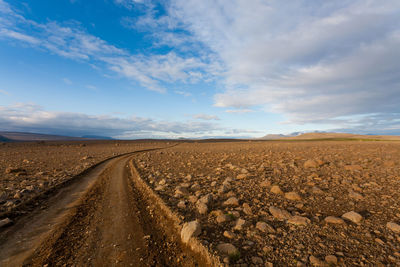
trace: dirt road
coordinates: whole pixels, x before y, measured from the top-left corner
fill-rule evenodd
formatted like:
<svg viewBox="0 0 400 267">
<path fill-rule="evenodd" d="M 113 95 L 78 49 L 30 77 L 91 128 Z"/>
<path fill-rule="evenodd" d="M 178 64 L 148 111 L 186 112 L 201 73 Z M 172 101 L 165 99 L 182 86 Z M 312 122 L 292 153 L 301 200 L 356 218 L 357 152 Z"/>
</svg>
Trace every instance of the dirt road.
<svg viewBox="0 0 400 267">
<path fill-rule="evenodd" d="M 189 252 L 154 223 L 147 198 L 135 189 L 127 164 L 132 155 L 126 155 L 109 161 L 97 167 L 78 182 L 62 190 L 49 200 L 49 206 L 35 212 L 19 221 L 0 235 L 0 266 L 9 266 L 117 266 L 196 266 L 196 260 Z"/>
</svg>

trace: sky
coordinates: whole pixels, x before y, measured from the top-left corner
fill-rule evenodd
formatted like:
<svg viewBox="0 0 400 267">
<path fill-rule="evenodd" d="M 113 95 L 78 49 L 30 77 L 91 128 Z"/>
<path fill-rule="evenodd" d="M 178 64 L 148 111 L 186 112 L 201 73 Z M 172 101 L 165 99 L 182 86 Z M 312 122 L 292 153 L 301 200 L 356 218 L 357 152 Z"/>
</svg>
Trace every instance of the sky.
<svg viewBox="0 0 400 267">
<path fill-rule="evenodd" d="M 76 136 L 98 135 L 124 139 L 149 138 L 260 137 L 268 134 L 315 131 L 330 131 L 366 134 L 400 134 L 400 0 L 334 0 L 328 1 L 306 0 L 283 1 L 279 0 L 98 0 L 94 1 L 74 0 L 0 0 L 0 131 L 18 131 Z"/>
</svg>

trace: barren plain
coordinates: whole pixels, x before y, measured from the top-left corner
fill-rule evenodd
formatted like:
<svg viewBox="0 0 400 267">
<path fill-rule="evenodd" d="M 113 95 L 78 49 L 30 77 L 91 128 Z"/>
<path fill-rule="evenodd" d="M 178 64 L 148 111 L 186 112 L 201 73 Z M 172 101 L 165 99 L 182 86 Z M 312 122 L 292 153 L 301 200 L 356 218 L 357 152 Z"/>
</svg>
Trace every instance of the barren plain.
<svg viewBox="0 0 400 267">
<path fill-rule="evenodd" d="M 354 266 L 395 266 L 400 264 L 400 237 L 399 233 L 400 211 L 400 143 L 392 142 L 310 142 L 260 142 L 183 144 L 165 151 L 156 151 L 137 155 L 136 164 L 141 174 L 169 205 L 187 221 L 197 220 L 201 226 L 202 232 L 198 237 L 209 249 L 220 254 L 224 262 L 237 265 L 294 266 L 312 265 L 319 266 L 339 265 Z"/>
<path fill-rule="evenodd" d="M 51 233 L 31 248 L 29 259 L 18 256 L 24 264 L 34 266 L 88 265 L 129 266 L 203 266 L 211 264 L 192 251 L 190 240 L 199 242 L 218 265 L 241 266 L 400 266 L 400 143 L 384 141 L 294 141 L 168 142 L 142 141 L 128 142 L 112 141 L 102 142 L 78 142 L 12 143 L 0 145 L 0 222 L 0 247 L 4 249 L 0 254 L 0 265 L 16 267 L 9 260 L 16 255 L 11 244 L 22 244 L 27 241 L 18 235 L 34 218 L 57 216 L 59 210 L 52 212 L 50 206 L 67 202 L 51 198 L 56 192 L 73 184 L 88 184 L 79 189 L 69 189 L 81 192 L 76 198 L 81 201 L 68 211 L 68 216 L 54 224 L 43 221 L 42 225 L 51 225 Z M 174 223 L 166 219 L 159 204 L 152 203 L 159 198 L 179 221 L 179 234 L 167 229 Z M 154 193 L 143 191 L 139 179 Z M 111 157 L 115 158 L 97 166 L 101 162 Z M 135 172 L 129 172 L 129 162 Z M 64 198 L 71 198 L 67 190 Z"/>
</svg>

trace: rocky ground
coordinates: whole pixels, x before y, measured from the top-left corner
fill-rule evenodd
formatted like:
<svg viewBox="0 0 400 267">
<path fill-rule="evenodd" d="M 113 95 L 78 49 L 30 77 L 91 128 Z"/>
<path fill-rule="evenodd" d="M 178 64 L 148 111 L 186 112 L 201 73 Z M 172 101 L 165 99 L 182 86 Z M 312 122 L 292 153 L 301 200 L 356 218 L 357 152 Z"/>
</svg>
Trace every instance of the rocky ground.
<svg viewBox="0 0 400 267">
<path fill-rule="evenodd" d="M 165 146 L 167 142 L 141 141 L 128 142 L 106 141 L 90 141 L 88 142 L 40 142 L 18 143 L 0 143 L 0 214 L 13 210 L 16 206 L 80 173 L 84 170 L 101 161 L 110 157 L 137 150 Z"/>
<path fill-rule="evenodd" d="M 239 266 L 330 266 L 335 265 L 360 266 L 400 266 L 400 142 L 332 142 L 292 142 L 281 142 L 185 143 L 167 150 L 150 152 L 137 155 L 135 163 L 141 175 L 172 209 L 182 216 L 187 223 L 183 237 L 195 235 L 211 250 L 220 254 L 226 263 Z"/>
</svg>

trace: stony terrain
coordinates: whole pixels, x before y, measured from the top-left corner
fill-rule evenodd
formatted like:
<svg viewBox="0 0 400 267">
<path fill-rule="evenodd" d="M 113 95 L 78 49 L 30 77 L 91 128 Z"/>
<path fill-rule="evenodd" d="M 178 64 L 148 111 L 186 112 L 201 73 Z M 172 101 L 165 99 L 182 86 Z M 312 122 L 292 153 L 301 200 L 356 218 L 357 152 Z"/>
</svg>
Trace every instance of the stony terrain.
<svg viewBox="0 0 400 267">
<path fill-rule="evenodd" d="M 67 180 L 95 164 L 107 158 L 136 150 L 165 146 L 165 143 L 150 141 L 123 142 L 111 141 L 64 142 L 39 142 L 17 143 L 0 143 L 0 214 L 11 210 L 21 203 L 45 191 L 50 188 Z"/>
<path fill-rule="evenodd" d="M 182 233 L 184 239 L 195 235 L 212 251 L 219 253 L 227 264 L 242 266 L 331 266 L 335 265 L 358 266 L 400 266 L 400 142 L 357 142 L 353 141 L 339 142 L 328 141 L 322 142 L 258 142 L 187 143 L 162 151 L 147 152 L 136 156 L 135 163 L 142 177 L 184 221 L 189 222 Z"/>
</svg>

